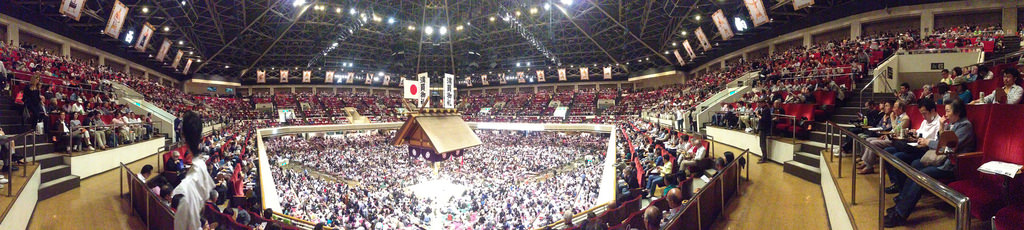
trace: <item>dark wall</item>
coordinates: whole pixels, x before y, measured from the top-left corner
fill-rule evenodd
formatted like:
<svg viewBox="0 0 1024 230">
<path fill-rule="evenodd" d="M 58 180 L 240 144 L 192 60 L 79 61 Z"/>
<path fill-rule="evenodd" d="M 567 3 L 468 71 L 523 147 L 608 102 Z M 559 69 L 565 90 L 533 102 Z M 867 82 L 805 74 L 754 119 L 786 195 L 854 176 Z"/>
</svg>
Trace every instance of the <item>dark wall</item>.
<svg viewBox="0 0 1024 230">
<path fill-rule="evenodd" d="M 915 16 L 911 17 L 890 19 L 862 24 L 862 36 L 872 36 L 884 33 L 899 33 L 911 31 L 912 32 L 919 32 L 921 27 L 920 16 Z"/>
</svg>

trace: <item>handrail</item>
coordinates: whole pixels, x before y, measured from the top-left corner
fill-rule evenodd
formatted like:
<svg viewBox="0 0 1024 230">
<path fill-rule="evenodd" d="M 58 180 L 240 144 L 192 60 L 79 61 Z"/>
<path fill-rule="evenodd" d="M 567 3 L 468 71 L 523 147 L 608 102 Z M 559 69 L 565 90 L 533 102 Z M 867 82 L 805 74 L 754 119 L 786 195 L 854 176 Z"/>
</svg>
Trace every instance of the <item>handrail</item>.
<svg viewBox="0 0 1024 230">
<path fill-rule="evenodd" d="M 865 140 L 857 135 L 829 120 L 827 124 L 842 135 L 848 137 L 858 144 L 877 155 L 879 159 L 880 181 L 880 185 L 884 185 L 886 178 L 886 163 L 890 164 L 894 168 L 903 173 L 910 179 L 947 203 L 956 208 L 956 229 L 964 230 L 969 229 L 971 217 L 969 213 L 970 201 L 968 197 L 938 181 L 920 172 L 898 158 L 877 146 L 869 143 Z M 883 215 L 885 204 L 885 199 L 878 198 L 879 222 L 880 229 L 883 221 Z M 884 197 L 884 186 L 879 186 L 879 197 Z"/>
<path fill-rule="evenodd" d="M 700 198 L 702 194 L 710 190 L 708 189 L 701 188 L 698 192 L 694 193 L 689 201 L 690 202 L 684 202 L 680 208 L 680 210 L 684 210 L 695 204 L 700 202 Z M 749 156 L 750 153 L 749 148 L 742 152 L 731 162 L 724 167 L 723 166 L 723 171 L 732 167 L 739 167 L 738 164 L 740 158 L 746 159 L 745 157 Z M 721 178 L 725 174 L 721 173 L 718 173 L 710 179 L 708 185 Z M 672 223 L 679 221 L 683 221 L 679 219 L 683 216 L 679 215 L 670 221 L 668 226 L 672 226 Z M 737 170 L 737 177 L 740 177 L 740 174 Z M 746 178 L 749 180 L 749 170 Z M 694 202 L 695 199 L 698 202 Z"/>
<path fill-rule="evenodd" d="M 6 143 L 10 152 L 4 162 L 8 166 L 6 172 L 5 177 L 13 179 L 13 157 L 15 154 L 14 141 L 18 138 L 22 138 L 26 140 L 27 136 L 34 133 L 34 131 L 28 131 L 23 133 L 12 135 L 6 135 L 0 136 L 0 143 Z M 12 196 L 13 187 L 8 189 L 7 190 L 7 195 L 8 197 Z M 26 168 L 22 168 L 23 173 L 22 177 L 26 177 L 28 169 Z M 22 148 L 27 150 L 27 146 L 23 144 Z M 35 152 L 33 152 L 33 161 L 35 157 Z M 24 152 L 27 154 L 27 151 Z"/>
<path fill-rule="evenodd" d="M 55 84 L 49 84 L 40 82 L 40 84 L 45 85 L 49 85 L 54 87 L 58 87 L 77 90 L 88 91 L 98 93 L 113 93 L 113 90 L 109 91 L 105 91 L 92 89 L 87 89 L 83 87 L 75 87 L 63 85 Z M 30 81 L 14 78 L 15 79 L 10 79 L 10 81 L 15 82 L 30 82 Z"/>
<path fill-rule="evenodd" d="M 964 46 L 966 47 L 952 48 L 925 48 L 909 50 L 898 50 L 895 52 L 897 55 L 916 54 L 922 54 L 943 53 L 961 53 L 965 51 L 968 52 L 973 52 L 980 51 L 984 48 L 980 46 Z"/>
</svg>

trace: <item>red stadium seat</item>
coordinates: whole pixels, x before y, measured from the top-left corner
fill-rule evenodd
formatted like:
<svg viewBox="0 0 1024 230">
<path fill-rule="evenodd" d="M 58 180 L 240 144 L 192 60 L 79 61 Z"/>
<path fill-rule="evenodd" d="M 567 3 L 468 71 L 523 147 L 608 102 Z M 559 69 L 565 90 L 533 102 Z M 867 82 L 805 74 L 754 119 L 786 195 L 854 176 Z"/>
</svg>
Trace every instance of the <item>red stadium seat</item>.
<svg viewBox="0 0 1024 230">
<path fill-rule="evenodd" d="M 1024 123 L 1018 122 L 1017 116 L 1024 113 L 1024 105 L 988 105 L 992 107 L 987 119 L 985 140 L 980 145 L 980 153 L 965 154 L 958 159 L 981 157 L 979 164 L 991 161 L 999 161 L 1017 164 L 1024 164 L 1024 140 L 1024 133 L 1018 131 L 1024 128 Z M 970 210 L 973 217 L 981 219 L 987 219 L 996 214 L 998 210 L 1007 204 L 1002 201 L 1002 196 L 1004 177 L 982 174 L 968 170 L 958 171 L 964 179 L 954 182 L 948 185 L 953 189 L 962 193 L 970 199 Z M 1017 177 L 1009 181 L 1010 191 L 1024 191 L 1022 185 L 1023 177 Z M 975 169 L 980 165 L 973 164 L 958 160 L 958 168 Z M 963 175 L 973 173 L 975 175 Z"/>
</svg>

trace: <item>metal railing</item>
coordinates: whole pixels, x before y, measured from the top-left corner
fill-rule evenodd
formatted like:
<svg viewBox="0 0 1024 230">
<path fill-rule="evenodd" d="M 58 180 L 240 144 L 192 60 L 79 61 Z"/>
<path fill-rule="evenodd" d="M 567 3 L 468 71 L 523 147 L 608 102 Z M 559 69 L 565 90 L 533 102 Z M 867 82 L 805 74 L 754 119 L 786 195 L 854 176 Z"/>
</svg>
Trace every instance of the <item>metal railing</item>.
<svg viewBox="0 0 1024 230">
<path fill-rule="evenodd" d="M 896 55 L 920 54 L 946 53 L 975 52 L 982 51 L 983 47 L 981 46 L 965 46 L 967 47 L 953 48 L 928 48 L 908 50 L 897 50 Z"/>
<path fill-rule="evenodd" d="M 14 167 L 13 157 L 16 153 L 15 145 L 14 141 L 21 137 L 24 142 L 22 146 L 23 152 L 23 159 L 28 159 L 28 147 L 27 145 L 29 136 L 35 136 L 34 131 L 28 131 L 26 132 L 14 135 L 5 135 L 0 138 L 0 143 L 6 144 L 9 151 L 8 157 L 3 162 L 7 169 L 4 173 L 7 178 L 9 178 L 8 183 L 8 187 L 6 196 L 11 197 L 13 188 L 14 187 L 10 186 L 13 181 L 13 165 Z M 27 164 L 20 170 L 23 172 L 22 177 L 27 177 Z M 36 154 L 34 145 L 33 144 L 32 158 L 34 162 Z"/>
<path fill-rule="evenodd" d="M 104 125 L 82 126 L 68 127 L 69 131 L 67 137 L 68 135 L 68 145 L 65 152 L 71 154 L 71 148 L 74 144 L 74 139 L 75 135 L 83 132 L 77 131 L 81 129 L 86 129 L 92 132 L 99 131 L 95 129 L 102 128 L 106 128 L 110 130 L 114 130 L 121 127 L 139 125 L 143 127 L 148 124 L 153 130 L 153 126 L 152 122 L 142 122 L 138 123 L 128 123 L 118 124 Z M 146 134 L 151 136 L 151 138 L 154 132 L 150 132 Z M 90 136 L 91 139 L 96 137 Z M 115 134 L 120 136 L 120 133 Z M 116 135 L 114 134 L 106 134 L 109 135 Z M 142 135 L 141 133 L 136 135 Z M 118 139 L 119 142 L 122 139 Z M 106 141 L 105 139 L 100 141 Z"/>
<path fill-rule="evenodd" d="M 878 156 L 879 181 L 878 196 L 878 223 L 879 229 L 883 229 L 885 212 L 885 196 L 886 166 L 888 165 L 907 176 L 911 180 L 955 208 L 956 229 L 965 230 L 970 228 L 970 201 L 968 197 L 950 188 L 944 184 L 915 169 L 905 162 L 877 146 L 868 142 L 859 136 L 833 122 L 829 121 L 827 125 L 827 139 L 826 148 L 833 152 L 836 142 L 836 137 L 840 140 L 845 137 L 852 141 L 852 152 L 856 152 L 858 146 Z M 851 193 L 850 204 L 856 204 L 856 182 L 857 168 L 853 167 L 851 179 Z M 844 157 L 840 155 L 837 177 L 842 178 L 842 162 Z M 834 153 L 829 160 L 834 161 Z"/>
</svg>

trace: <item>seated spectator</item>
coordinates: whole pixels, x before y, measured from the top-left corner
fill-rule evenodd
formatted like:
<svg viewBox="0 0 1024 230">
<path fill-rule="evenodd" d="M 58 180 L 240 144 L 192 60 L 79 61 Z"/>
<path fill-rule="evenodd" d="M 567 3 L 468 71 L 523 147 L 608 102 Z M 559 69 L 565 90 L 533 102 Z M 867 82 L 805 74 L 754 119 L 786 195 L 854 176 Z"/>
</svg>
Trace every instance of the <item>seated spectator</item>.
<svg viewBox="0 0 1024 230">
<path fill-rule="evenodd" d="M 645 228 L 643 229 L 650 230 L 660 230 L 662 226 L 662 218 L 663 214 L 659 208 L 655 206 L 648 206 L 645 210 L 643 215 L 643 219 L 645 224 Z"/>
<path fill-rule="evenodd" d="M 908 105 L 913 103 L 917 101 L 915 95 L 911 92 L 909 83 L 905 83 L 900 84 L 899 89 L 895 94 L 898 100 L 904 104 Z"/>
<path fill-rule="evenodd" d="M 1016 84 L 1016 80 L 1020 78 L 1020 72 L 1015 69 L 1006 69 L 1003 73 L 1003 86 L 1000 88 L 995 90 L 990 94 L 985 96 L 985 97 L 971 102 L 971 104 L 1016 104 L 1020 103 L 1022 95 L 1024 92 L 1024 88 Z M 996 98 L 1000 94 L 1005 95 L 1005 98 Z"/>
<path fill-rule="evenodd" d="M 148 164 L 142 167 L 140 171 L 137 175 L 141 181 L 146 182 L 149 177 L 152 174 L 153 166 Z"/>
<path fill-rule="evenodd" d="M 935 104 L 929 101 L 922 101 L 919 105 L 920 114 L 924 117 L 917 130 L 909 130 L 909 134 L 904 136 L 904 140 L 894 140 L 891 146 L 884 149 L 904 162 L 909 163 L 921 158 L 929 149 L 928 143 L 937 139 L 944 119 L 938 115 Z M 890 179 L 895 185 L 885 188 L 886 193 L 897 193 L 900 189 L 901 183 L 906 176 L 892 168 L 891 165 L 887 165 L 887 171 Z M 897 131 L 896 136 L 900 136 L 899 131 Z"/>
</svg>

